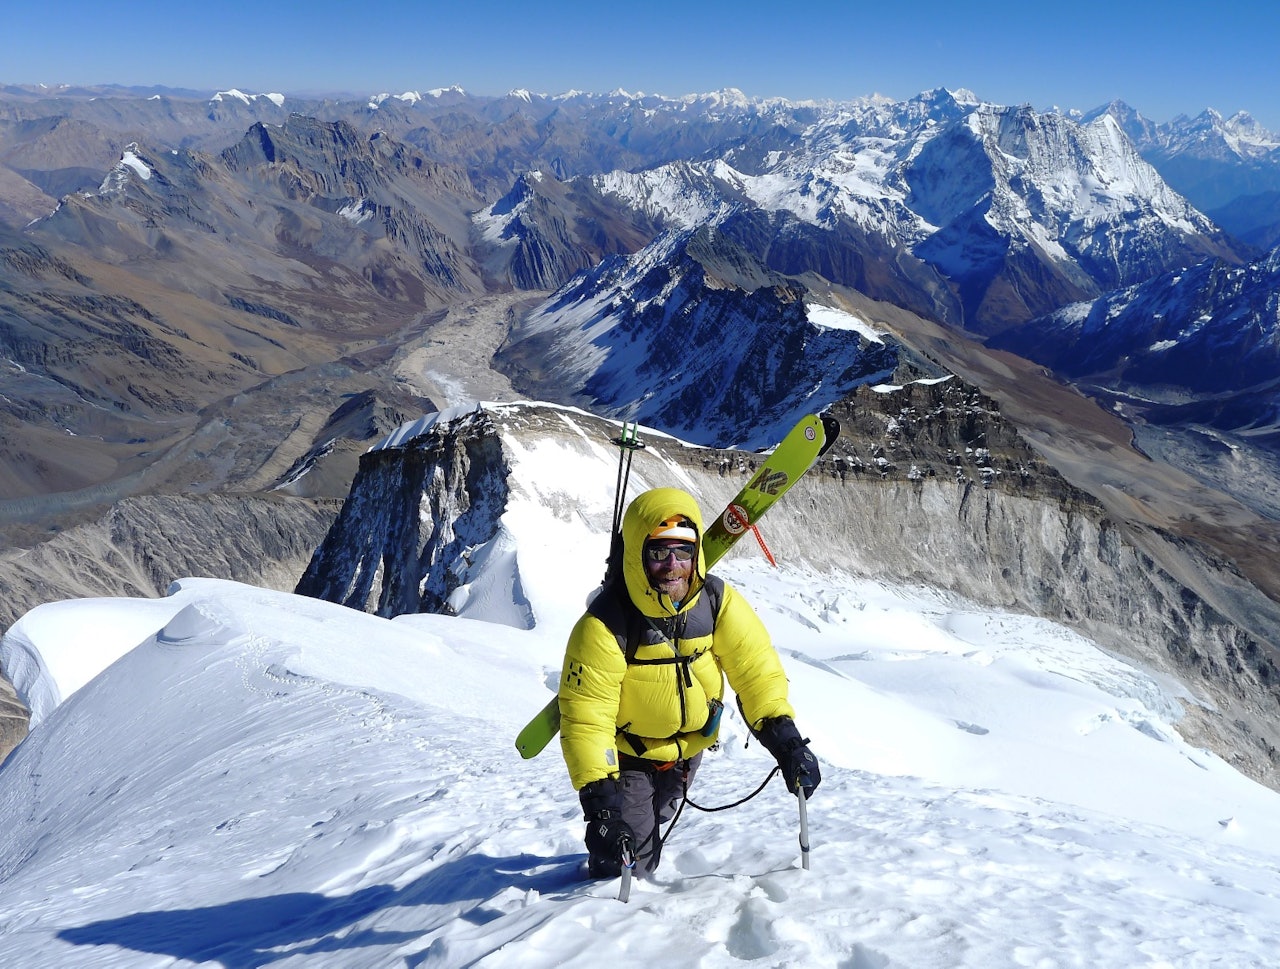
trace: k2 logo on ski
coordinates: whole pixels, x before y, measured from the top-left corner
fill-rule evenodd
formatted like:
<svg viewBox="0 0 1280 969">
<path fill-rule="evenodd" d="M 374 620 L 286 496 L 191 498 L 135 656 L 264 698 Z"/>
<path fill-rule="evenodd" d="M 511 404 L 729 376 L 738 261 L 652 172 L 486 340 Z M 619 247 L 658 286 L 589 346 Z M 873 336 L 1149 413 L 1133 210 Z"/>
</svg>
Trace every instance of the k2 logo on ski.
<svg viewBox="0 0 1280 969">
<path fill-rule="evenodd" d="M 789 480 L 789 475 L 784 471 L 765 468 L 747 486 L 762 493 L 775 496 L 785 489 Z"/>
</svg>

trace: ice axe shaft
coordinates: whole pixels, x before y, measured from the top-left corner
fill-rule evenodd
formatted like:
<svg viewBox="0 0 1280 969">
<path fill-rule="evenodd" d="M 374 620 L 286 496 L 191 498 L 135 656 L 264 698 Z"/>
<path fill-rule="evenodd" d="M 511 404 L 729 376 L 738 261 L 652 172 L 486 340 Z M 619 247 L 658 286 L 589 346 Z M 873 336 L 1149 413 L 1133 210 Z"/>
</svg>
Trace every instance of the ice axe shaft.
<svg viewBox="0 0 1280 969">
<path fill-rule="evenodd" d="M 621 863 L 622 861 L 621 879 L 618 900 L 624 903 L 628 902 L 631 887 L 632 875 L 635 864 L 634 855 L 629 843 L 623 844 Z"/>
<path fill-rule="evenodd" d="M 807 811 L 807 801 L 804 788 L 801 783 L 804 779 L 803 775 L 797 779 L 797 793 L 799 809 L 799 821 L 800 825 L 799 842 L 801 850 L 802 866 L 805 870 L 810 870 L 810 852 Z"/>
</svg>

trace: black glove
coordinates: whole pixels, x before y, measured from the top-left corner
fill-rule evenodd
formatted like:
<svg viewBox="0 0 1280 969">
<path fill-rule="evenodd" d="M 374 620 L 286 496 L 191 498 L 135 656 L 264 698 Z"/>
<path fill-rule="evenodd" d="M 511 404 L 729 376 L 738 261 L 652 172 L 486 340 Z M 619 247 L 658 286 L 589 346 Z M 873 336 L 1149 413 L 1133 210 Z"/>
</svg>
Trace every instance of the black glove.
<svg viewBox="0 0 1280 969">
<path fill-rule="evenodd" d="M 635 838 L 632 829 L 622 818 L 622 787 L 616 779 L 606 778 L 586 784 L 579 793 L 587 825 L 585 844 L 590 855 L 601 859 L 621 863 L 623 859 L 623 846 L 634 852 Z"/>
<path fill-rule="evenodd" d="M 821 777 L 818 761 L 807 745 L 809 741 L 801 737 L 792 719 L 788 717 L 778 717 L 765 720 L 755 735 L 777 761 L 784 777 L 789 792 L 796 794 L 798 787 L 803 788 L 806 798 L 810 797 L 819 785 Z"/>
</svg>

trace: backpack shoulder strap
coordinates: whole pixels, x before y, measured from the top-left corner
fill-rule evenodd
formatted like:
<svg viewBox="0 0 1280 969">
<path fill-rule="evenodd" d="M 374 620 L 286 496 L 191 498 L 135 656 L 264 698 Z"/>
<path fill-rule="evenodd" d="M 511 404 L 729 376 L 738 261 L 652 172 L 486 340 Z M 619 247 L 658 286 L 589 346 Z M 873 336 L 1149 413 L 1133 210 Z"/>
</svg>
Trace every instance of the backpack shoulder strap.
<svg viewBox="0 0 1280 969">
<path fill-rule="evenodd" d="M 615 637 L 628 665 L 634 665 L 636 652 L 643 641 L 646 631 L 652 627 L 641 613 L 632 605 L 619 584 L 607 583 L 589 607 L 589 611 L 605 625 Z M 716 576 L 707 576 L 701 594 L 707 598 L 711 610 L 712 628 L 714 632 L 723 600 L 725 587 L 722 579 Z"/>
<path fill-rule="evenodd" d="M 723 600 L 725 588 L 724 580 L 717 576 L 708 575 L 705 580 L 702 594 L 707 596 L 711 605 L 712 613 L 713 631 L 715 627 Z"/>
</svg>

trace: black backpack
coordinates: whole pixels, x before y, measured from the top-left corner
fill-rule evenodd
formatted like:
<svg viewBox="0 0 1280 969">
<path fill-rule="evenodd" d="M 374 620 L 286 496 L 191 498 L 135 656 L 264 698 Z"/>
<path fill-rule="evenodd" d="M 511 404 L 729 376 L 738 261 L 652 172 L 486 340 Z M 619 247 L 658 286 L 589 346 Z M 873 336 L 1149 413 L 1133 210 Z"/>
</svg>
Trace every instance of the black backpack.
<svg viewBox="0 0 1280 969">
<path fill-rule="evenodd" d="M 687 656 L 678 655 L 673 643 L 680 639 L 695 638 L 714 634 L 724 594 L 724 580 L 714 576 L 707 576 L 697 601 L 689 611 L 666 619 L 656 619 L 643 615 L 631 601 L 620 574 L 614 581 L 607 581 L 588 607 L 588 611 L 603 623 L 614 635 L 629 665 L 672 665 L 677 667 L 676 688 L 683 709 L 685 689 L 693 684 L 690 666 L 704 651 Z M 636 653 L 641 646 L 665 643 L 673 645 L 673 656 L 638 660 Z M 637 754 L 642 754 L 646 747 L 640 737 L 627 732 L 628 723 L 619 728 Z M 712 716 L 718 718 L 719 701 L 715 701 Z"/>
</svg>

